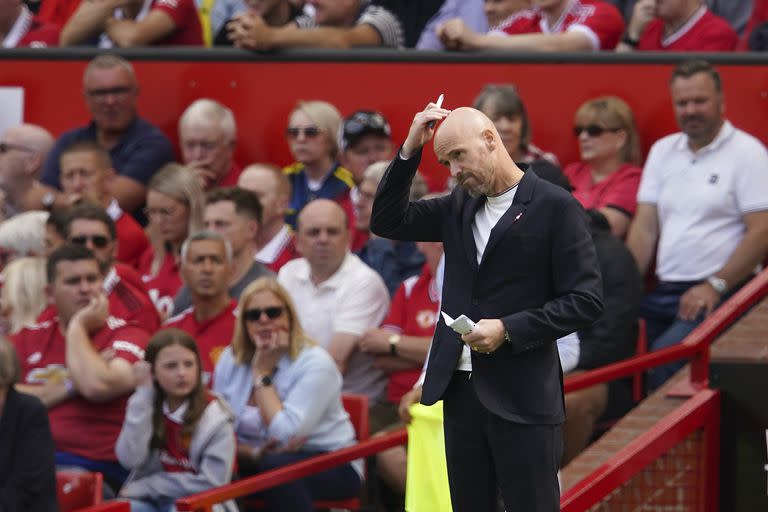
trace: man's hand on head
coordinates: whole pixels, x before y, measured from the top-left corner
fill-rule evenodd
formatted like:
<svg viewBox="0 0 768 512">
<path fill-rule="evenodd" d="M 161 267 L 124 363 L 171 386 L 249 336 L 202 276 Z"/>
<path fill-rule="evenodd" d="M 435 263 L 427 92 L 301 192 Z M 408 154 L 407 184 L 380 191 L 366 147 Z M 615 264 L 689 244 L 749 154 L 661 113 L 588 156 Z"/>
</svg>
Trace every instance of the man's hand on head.
<svg viewBox="0 0 768 512">
<path fill-rule="evenodd" d="M 436 130 L 436 122 L 440 121 L 449 115 L 451 111 L 438 106 L 434 103 L 430 102 L 425 109 L 414 116 L 408 135 L 402 147 L 401 152 L 402 157 L 406 159 L 410 158 L 430 140 L 432 139 Z M 429 125 L 434 122 L 435 124 Z"/>
<path fill-rule="evenodd" d="M 503 323 L 498 319 L 481 319 L 471 331 L 461 337 L 462 341 L 468 345 L 470 349 L 481 353 L 488 354 L 493 352 L 504 343 L 506 330 Z"/>
</svg>

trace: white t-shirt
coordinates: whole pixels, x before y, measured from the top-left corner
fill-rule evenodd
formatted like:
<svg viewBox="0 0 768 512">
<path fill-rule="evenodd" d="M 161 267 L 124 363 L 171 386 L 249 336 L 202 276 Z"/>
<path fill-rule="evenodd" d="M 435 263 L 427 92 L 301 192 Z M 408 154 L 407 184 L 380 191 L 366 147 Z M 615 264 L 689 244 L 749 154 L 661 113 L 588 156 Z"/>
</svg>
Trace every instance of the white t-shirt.
<svg viewBox="0 0 768 512">
<path fill-rule="evenodd" d="M 707 146 L 694 153 L 688 146 L 688 137 L 682 133 L 672 134 L 657 141 L 651 149 L 643 173 L 637 197 L 638 203 L 656 204 L 659 220 L 659 241 L 657 253 L 657 275 L 660 281 L 693 281 L 703 279 L 718 272 L 730 257 L 745 233 L 744 214 L 768 209 L 768 153 L 760 141 L 726 121 L 715 139 Z"/>
<path fill-rule="evenodd" d="M 347 253 L 339 270 L 330 278 L 316 286 L 311 280 L 309 264 L 305 258 L 298 258 L 287 263 L 280 269 L 277 279 L 289 292 L 295 304 L 303 330 L 327 349 L 335 332 L 361 336 L 369 329 L 378 327 L 387 314 L 389 306 L 389 293 L 381 277 L 352 253 Z M 378 400 L 386 387 L 386 377 L 381 370 L 373 368 L 374 356 L 355 350 L 348 359 L 343 386 L 343 392 L 367 394 L 372 401 Z"/>
<path fill-rule="evenodd" d="M 476 248 L 476 252 L 478 264 L 482 261 L 483 255 L 492 230 L 497 223 L 512 204 L 518 187 L 516 186 L 498 196 L 488 196 L 483 207 L 479 209 L 475 216 L 472 226 L 472 230 Z M 465 344 L 462 349 L 462 352 L 457 365 L 457 369 L 463 371 L 472 371 L 471 358 L 471 353 L 469 347 Z M 480 319 L 473 318 L 473 322 Z"/>
</svg>

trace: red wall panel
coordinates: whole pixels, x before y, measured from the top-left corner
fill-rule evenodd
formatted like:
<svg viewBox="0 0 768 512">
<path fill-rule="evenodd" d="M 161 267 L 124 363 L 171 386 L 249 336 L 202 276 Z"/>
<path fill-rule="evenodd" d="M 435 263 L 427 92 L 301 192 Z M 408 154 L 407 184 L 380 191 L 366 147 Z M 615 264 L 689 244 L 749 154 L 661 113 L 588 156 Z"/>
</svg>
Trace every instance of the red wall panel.
<svg viewBox="0 0 768 512">
<path fill-rule="evenodd" d="M 379 109 L 390 119 L 396 141 L 403 140 L 414 112 L 445 92 L 445 107 L 467 106 L 485 83 L 516 83 L 530 113 L 535 144 L 558 155 L 564 164 L 578 158 L 576 142 L 571 133 L 573 113 L 582 101 L 599 95 L 614 94 L 624 98 L 635 111 L 645 151 L 659 137 L 676 130 L 667 85 L 672 64 L 630 63 L 382 62 L 240 61 L 226 62 L 134 60 L 141 88 L 140 114 L 160 126 L 175 142 L 177 118 L 186 106 L 199 97 L 215 98 L 235 110 L 239 131 L 238 160 L 242 163 L 265 160 L 284 165 L 291 160 L 283 135 L 288 114 L 298 99 L 324 99 L 336 105 L 344 115 L 358 108 Z M 0 59 L 0 85 L 21 85 L 26 91 L 25 117 L 28 122 L 41 124 L 57 134 L 88 121 L 81 95 L 81 76 L 87 60 Z M 735 124 L 768 142 L 768 67 L 761 65 L 718 65 L 724 82 L 728 116 Z M 422 167 L 432 184 L 441 183 L 446 174 L 428 151 Z"/>
</svg>

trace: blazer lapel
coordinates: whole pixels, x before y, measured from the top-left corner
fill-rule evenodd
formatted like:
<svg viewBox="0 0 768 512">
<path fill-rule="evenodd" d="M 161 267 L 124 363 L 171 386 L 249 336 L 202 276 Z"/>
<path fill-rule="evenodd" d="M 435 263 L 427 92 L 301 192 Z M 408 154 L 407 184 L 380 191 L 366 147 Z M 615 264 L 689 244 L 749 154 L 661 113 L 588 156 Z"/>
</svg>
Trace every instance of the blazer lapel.
<svg viewBox="0 0 768 512">
<path fill-rule="evenodd" d="M 478 266 L 477 257 L 477 251 L 472 230 L 472 226 L 475 215 L 484 202 L 485 198 L 473 198 L 466 193 L 466 200 L 463 211 L 461 228 L 462 230 L 462 240 L 466 255 L 473 270 L 477 270 Z"/>
<path fill-rule="evenodd" d="M 514 197 L 513 202 L 491 231 L 487 245 L 483 254 L 483 262 L 486 258 L 486 255 L 492 251 L 506 232 L 509 229 L 518 221 L 523 218 L 527 203 L 531 200 L 537 177 L 532 173 L 526 172 L 521 180 Z"/>
</svg>

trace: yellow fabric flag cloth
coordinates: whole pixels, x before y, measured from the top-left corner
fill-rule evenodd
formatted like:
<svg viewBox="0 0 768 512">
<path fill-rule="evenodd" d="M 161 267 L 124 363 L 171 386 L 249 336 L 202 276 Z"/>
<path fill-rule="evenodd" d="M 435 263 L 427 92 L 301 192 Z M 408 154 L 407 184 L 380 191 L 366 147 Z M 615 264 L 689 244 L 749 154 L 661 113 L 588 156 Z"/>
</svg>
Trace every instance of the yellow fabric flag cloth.
<svg viewBox="0 0 768 512">
<path fill-rule="evenodd" d="M 431 407 L 416 403 L 410 409 L 412 420 L 408 426 L 408 446 L 405 508 L 407 512 L 452 512 L 447 473 L 443 427 L 443 402 L 439 401 Z"/>
</svg>

